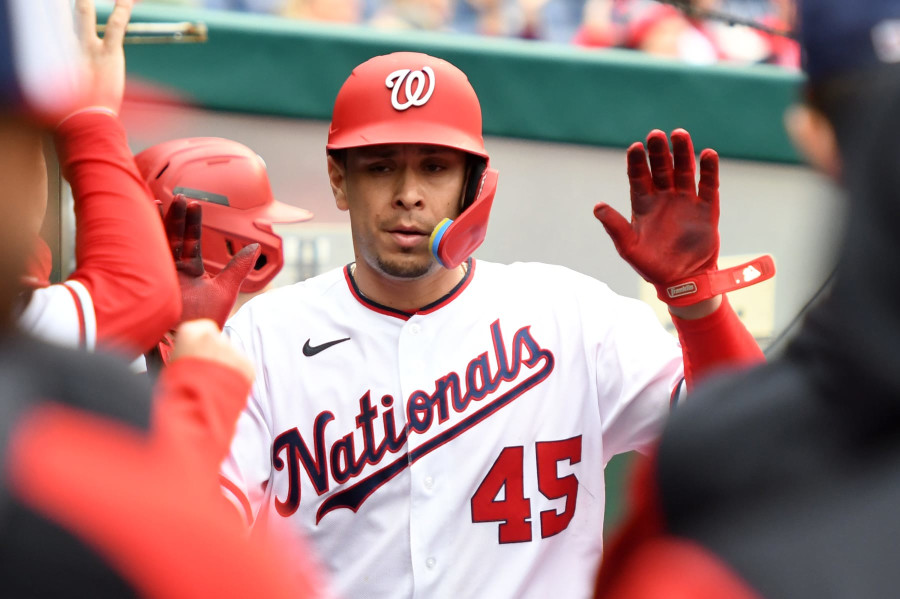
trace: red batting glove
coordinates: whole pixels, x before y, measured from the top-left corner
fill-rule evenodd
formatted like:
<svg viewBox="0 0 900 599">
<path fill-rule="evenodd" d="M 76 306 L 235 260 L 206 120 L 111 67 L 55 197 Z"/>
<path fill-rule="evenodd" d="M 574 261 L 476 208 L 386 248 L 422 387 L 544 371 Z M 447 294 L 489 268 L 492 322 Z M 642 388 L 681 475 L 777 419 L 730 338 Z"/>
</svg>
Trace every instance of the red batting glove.
<svg viewBox="0 0 900 599">
<path fill-rule="evenodd" d="M 259 243 L 248 245 L 235 254 L 223 270 L 213 277 L 205 271 L 201 255 L 202 209 L 198 202 L 187 203 L 182 194 L 175 197 L 164 218 L 164 224 L 177 271 L 182 293 L 183 306 L 181 322 L 202 318 L 213 319 L 222 329 L 236 301 L 241 284 L 252 268 L 261 250 Z"/>
<path fill-rule="evenodd" d="M 631 193 L 632 218 L 630 223 L 612 207 L 602 202 L 594 206 L 594 213 L 612 239 L 619 254 L 647 281 L 656 287 L 661 300 L 672 303 L 666 291 L 671 284 L 716 269 L 720 243 L 718 231 L 719 207 L 718 180 L 718 155 L 714 150 L 706 149 L 701 153 L 699 191 L 695 183 L 695 156 L 689 132 L 677 128 L 671 135 L 674 159 L 665 133 L 659 130 L 652 130 L 646 139 L 649 152 L 649 168 L 643 144 L 635 141 L 627 151 L 628 174 Z"/>
</svg>

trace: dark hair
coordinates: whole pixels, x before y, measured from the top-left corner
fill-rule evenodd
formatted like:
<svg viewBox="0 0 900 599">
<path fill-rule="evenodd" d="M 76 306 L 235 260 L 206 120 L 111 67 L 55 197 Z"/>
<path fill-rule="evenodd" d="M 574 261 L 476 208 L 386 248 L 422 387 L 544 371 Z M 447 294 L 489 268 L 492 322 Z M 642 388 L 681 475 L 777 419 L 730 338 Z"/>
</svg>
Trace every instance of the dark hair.
<svg viewBox="0 0 900 599">
<path fill-rule="evenodd" d="M 347 160 L 347 149 L 332 149 L 327 151 L 327 155 L 331 157 L 342 166 L 346 166 Z"/>
</svg>

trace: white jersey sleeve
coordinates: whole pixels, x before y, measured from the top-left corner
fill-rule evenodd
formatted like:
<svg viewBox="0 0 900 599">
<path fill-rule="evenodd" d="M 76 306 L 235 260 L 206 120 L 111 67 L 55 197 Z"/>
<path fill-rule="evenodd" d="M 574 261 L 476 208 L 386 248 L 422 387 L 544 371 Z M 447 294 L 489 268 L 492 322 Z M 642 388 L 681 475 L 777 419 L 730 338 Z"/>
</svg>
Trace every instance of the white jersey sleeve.
<svg viewBox="0 0 900 599">
<path fill-rule="evenodd" d="M 69 280 L 64 282 L 33 290 L 29 302 L 19 317 L 18 322 L 20 329 L 39 339 L 62 346 L 93 351 L 96 345 L 97 326 L 92 298 L 86 287 L 76 280 Z"/>
<path fill-rule="evenodd" d="M 260 384 L 262 377 L 258 375 L 250 394 L 247 405 L 238 421 L 230 455 L 223 462 L 221 480 L 224 494 L 238 508 L 248 525 L 252 525 L 255 520 L 265 492 L 272 465 L 269 450 L 272 444 L 272 430 L 271 423 L 266 415 L 267 392 L 265 384 Z M 225 326 L 224 332 L 231 342 L 245 355 L 253 361 L 256 373 L 264 373 L 266 366 L 258 359 L 259 353 L 248 347 L 232 326 Z M 245 310 L 241 318 L 249 315 Z"/>
<path fill-rule="evenodd" d="M 683 360 L 678 339 L 661 327 L 651 308 L 643 302 L 615 294 L 604 284 L 585 277 L 586 292 L 582 297 L 591 299 L 589 304 L 579 303 L 585 334 L 585 354 L 593 358 L 606 462 L 616 455 L 630 451 L 644 451 L 657 438 L 670 407 L 672 397 L 683 377 Z"/>
</svg>

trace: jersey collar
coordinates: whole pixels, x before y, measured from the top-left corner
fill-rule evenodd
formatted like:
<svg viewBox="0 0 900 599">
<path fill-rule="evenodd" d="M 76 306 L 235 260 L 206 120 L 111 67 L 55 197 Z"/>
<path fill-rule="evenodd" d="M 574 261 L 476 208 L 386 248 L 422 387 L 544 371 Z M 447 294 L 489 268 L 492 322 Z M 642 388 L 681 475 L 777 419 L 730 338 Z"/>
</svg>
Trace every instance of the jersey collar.
<svg viewBox="0 0 900 599">
<path fill-rule="evenodd" d="M 389 307 L 369 299 L 361 293 L 351 273 L 351 264 L 347 264 L 344 268 L 344 277 L 353 296 L 364 306 L 378 313 L 406 320 L 417 314 L 423 315 L 431 313 L 446 305 L 459 296 L 472 280 L 476 262 L 474 258 L 470 257 L 467 260 L 467 269 L 464 276 L 447 294 L 435 301 L 413 312 L 408 312 Z"/>
</svg>

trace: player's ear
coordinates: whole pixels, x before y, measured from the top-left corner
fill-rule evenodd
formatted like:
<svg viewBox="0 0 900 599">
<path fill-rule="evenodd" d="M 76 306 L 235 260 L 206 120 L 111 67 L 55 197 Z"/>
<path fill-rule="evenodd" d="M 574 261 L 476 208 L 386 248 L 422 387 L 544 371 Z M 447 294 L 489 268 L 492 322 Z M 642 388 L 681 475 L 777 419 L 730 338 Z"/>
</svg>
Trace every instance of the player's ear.
<svg viewBox="0 0 900 599">
<path fill-rule="evenodd" d="M 345 162 L 340 156 L 336 156 L 332 154 L 328 154 L 327 159 L 327 165 L 329 180 L 336 204 L 338 209 L 344 211 L 348 210 L 348 205 L 345 186 L 346 177 Z"/>
<path fill-rule="evenodd" d="M 797 104 L 790 107 L 785 113 L 784 119 L 785 127 L 794 145 L 811 166 L 835 179 L 839 179 L 841 168 L 841 162 L 835 132 L 831 123 L 824 114 L 812 107 L 805 104 Z"/>
</svg>

